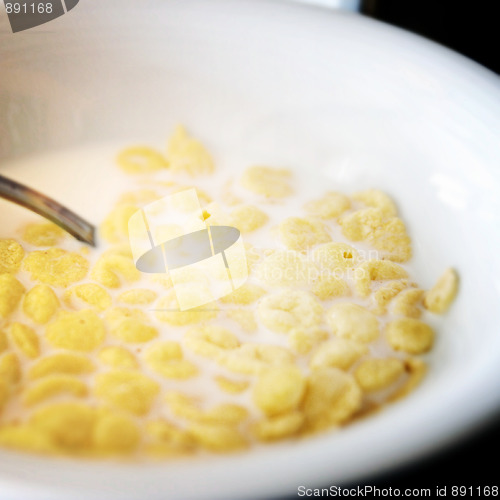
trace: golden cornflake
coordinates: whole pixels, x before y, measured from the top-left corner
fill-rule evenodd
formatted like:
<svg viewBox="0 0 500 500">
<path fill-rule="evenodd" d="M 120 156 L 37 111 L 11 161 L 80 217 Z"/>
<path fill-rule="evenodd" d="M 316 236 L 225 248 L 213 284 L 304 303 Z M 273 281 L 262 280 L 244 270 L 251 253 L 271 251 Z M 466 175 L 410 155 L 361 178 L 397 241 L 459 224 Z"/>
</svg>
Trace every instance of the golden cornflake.
<svg viewBox="0 0 500 500">
<path fill-rule="evenodd" d="M 82 355 L 71 353 L 58 353 L 56 354 L 48 355 L 36 361 L 31 367 L 28 373 L 28 377 L 31 379 L 36 379 L 47 376 L 60 374 L 73 375 L 84 375 L 93 372 L 96 368 L 90 359 Z"/>
<path fill-rule="evenodd" d="M 168 163 L 161 153 L 147 146 L 133 146 L 125 149 L 120 152 L 117 157 L 116 160 L 121 169 L 127 173 L 131 174 L 150 173 L 168 167 Z"/>
<path fill-rule="evenodd" d="M 24 258 L 25 253 L 23 247 L 16 241 L 12 239 L 0 239 L 0 274 L 7 273 L 16 273 L 20 268 L 22 259 Z"/>
<path fill-rule="evenodd" d="M 356 270 L 356 290 L 361 297 L 367 297 L 371 291 L 371 285 L 373 281 L 381 281 L 407 278 L 408 274 L 406 270 L 397 264 L 387 260 L 370 260 L 360 265 Z"/>
<path fill-rule="evenodd" d="M 347 282 L 340 278 L 333 276 L 321 276 L 314 284 L 310 290 L 321 300 L 326 300 L 335 297 L 347 296 L 351 294 L 351 291 Z"/>
<path fill-rule="evenodd" d="M 134 450 L 138 446 L 140 439 L 140 433 L 137 424 L 129 417 L 123 415 L 108 414 L 99 416 L 93 428 L 92 435 L 92 444 L 100 451 L 112 453 L 128 453 Z"/>
<path fill-rule="evenodd" d="M 313 371 L 308 379 L 305 396 L 301 406 L 306 418 L 306 423 L 308 430 L 315 431 L 324 429 L 331 426 L 340 424 L 351 418 L 356 411 L 361 407 L 362 393 L 360 389 L 352 376 L 336 368 L 321 368 Z"/>
<path fill-rule="evenodd" d="M 332 219 L 338 216 L 350 208 L 351 204 L 349 198 L 341 193 L 333 192 L 328 192 L 320 199 L 308 202 L 304 207 L 306 211 L 315 216 L 325 219 Z"/>
<path fill-rule="evenodd" d="M 11 385 L 15 384 L 20 381 L 22 376 L 21 367 L 19 360 L 16 354 L 9 352 L 0 357 L 0 380 L 3 380 L 6 384 Z"/>
<path fill-rule="evenodd" d="M 99 360 L 103 363 L 111 367 L 119 369 L 139 369 L 139 364 L 135 356 L 131 352 L 124 348 L 119 346 L 108 346 L 101 349 L 98 354 Z"/>
<path fill-rule="evenodd" d="M 95 307 L 98 311 L 103 311 L 107 309 L 111 306 L 112 302 L 111 296 L 105 289 L 98 285 L 93 283 L 87 283 L 83 284 L 77 285 L 67 290 L 64 295 L 64 299 L 67 305 L 71 307 L 77 307 L 78 305 L 76 299 L 77 299 L 83 303 L 85 307 L 91 306 Z"/>
<path fill-rule="evenodd" d="M 423 360 L 415 358 L 409 358 L 404 361 L 405 369 L 409 376 L 405 383 L 400 387 L 391 395 L 390 400 L 391 401 L 397 400 L 405 396 L 415 389 L 419 385 L 426 373 L 427 369 L 427 365 Z"/>
<path fill-rule="evenodd" d="M 57 316 L 55 320 L 47 325 L 45 335 L 46 339 L 52 346 L 72 350 L 89 352 L 95 349 L 104 341 L 105 335 L 105 328 L 101 319 L 91 309 L 74 312 L 61 311 Z"/>
<path fill-rule="evenodd" d="M 13 276 L 10 274 L 4 273 L 6 274 L 0 274 L 0 318 L 6 318 L 15 311 L 20 300 L 25 290 L 24 286 Z"/>
<path fill-rule="evenodd" d="M 0 446 L 13 449 L 45 454 L 48 453 L 54 453 L 58 450 L 51 436 L 46 433 L 44 429 L 40 429 L 30 425 L 23 424 L 21 425 L 8 425 L 0 427 Z"/>
<path fill-rule="evenodd" d="M 238 338 L 228 330 L 222 327 L 211 325 L 196 327 L 188 331 L 184 338 L 186 347 L 199 355 L 213 359 L 219 359 L 226 351 L 236 349 L 240 344 Z"/>
<path fill-rule="evenodd" d="M 276 416 L 268 417 L 257 422 L 253 427 L 253 432 L 258 439 L 262 441 L 272 441 L 281 439 L 295 435 L 302 428 L 305 418 L 301 411 L 293 411 L 293 412 L 282 414 Z"/>
<path fill-rule="evenodd" d="M 23 233 L 23 240 L 35 246 L 43 247 L 46 246 L 53 246 L 59 243 L 63 239 L 65 232 L 58 226 L 50 222 L 46 222 L 42 223 L 33 223 L 26 226 Z"/>
<path fill-rule="evenodd" d="M 34 359 L 40 355 L 40 349 L 39 338 L 33 329 L 19 322 L 15 322 L 10 325 L 9 333 L 13 342 L 23 354 L 29 358 Z"/>
<path fill-rule="evenodd" d="M 182 451 L 187 451 L 192 449 L 194 444 L 193 438 L 185 431 L 165 420 L 156 420 L 154 421 L 148 422 L 145 429 L 148 437 L 158 442 L 165 443 L 172 446 L 173 450 Z"/>
<path fill-rule="evenodd" d="M 113 371 L 96 375 L 95 391 L 95 395 L 107 403 L 127 412 L 137 415 L 144 415 L 148 413 L 156 397 L 159 393 L 160 388 L 158 384 L 148 377 L 137 372 L 125 371 Z"/>
<path fill-rule="evenodd" d="M 29 423 L 47 435 L 58 445 L 64 448 L 75 449 L 86 447 L 90 444 L 92 430 L 95 419 L 95 412 L 87 405 L 83 403 L 71 402 L 63 402 L 52 404 L 36 410 L 31 416 Z"/>
<path fill-rule="evenodd" d="M 50 285 L 61 287 L 65 287 L 84 278 L 88 272 L 89 264 L 87 260 L 77 253 L 68 251 L 58 248 L 48 248 L 50 249 L 30 252 L 25 258 L 23 262 L 23 268 L 30 273 L 32 279 Z"/>
<path fill-rule="evenodd" d="M 355 377 L 358 383 L 363 390 L 369 392 L 383 389 L 394 383 L 404 372 L 404 364 L 401 360 L 394 358 L 389 358 L 385 359 L 369 359 L 360 364 L 355 371 Z"/>
<path fill-rule="evenodd" d="M 113 209 L 108 215 L 100 226 L 100 234 L 104 240 L 110 243 L 115 243 L 128 242 L 128 222 L 130 218 L 138 209 L 137 205 L 125 204 L 119 204 L 113 208 Z"/>
<path fill-rule="evenodd" d="M 248 415 L 248 410 L 240 405 L 228 403 L 223 403 L 213 407 L 202 414 L 199 420 L 204 423 L 208 423 L 226 425 L 238 425 L 246 419 Z"/>
<path fill-rule="evenodd" d="M 131 258 L 122 255 L 114 254 L 102 255 L 95 265 L 91 273 L 91 278 L 100 283 L 100 284 L 109 288 L 118 288 L 122 286 L 122 282 L 131 283 L 140 280 L 140 273 Z"/>
<path fill-rule="evenodd" d="M 183 126 L 178 125 L 168 142 L 167 149 L 167 156 L 170 168 L 173 172 L 186 173 L 192 176 L 202 174 L 212 173 L 214 170 L 214 164 L 210 154 L 200 142 L 189 136 Z"/>
<path fill-rule="evenodd" d="M 49 321 L 59 308 L 59 299 L 50 286 L 46 285 L 35 285 L 24 297 L 23 306 L 23 310 L 26 315 L 27 316 L 36 323 L 43 325 Z"/>
<path fill-rule="evenodd" d="M 271 416 L 286 413 L 297 408 L 304 394 L 306 385 L 304 377 L 299 369 L 294 366 L 281 366 L 270 368 L 260 373 L 252 392 L 253 399 L 255 403 L 266 415 Z"/>
<path fill-rule="evenodd" d="M 359 253 L 355 248 L 347 244 L 330 242 L 319 246 L 313 250 L 313 257 L 320 267 L 334 272 L 341 273 L 347 269 L 351 269 L 357 266 L 359 262 Z"/>
<path fill-rule="evenodd" d="M 350 303 L 339 303 L 330 308 L 327 314 L 327 321 L 331 328 L 333 333 L 340 337 L 346 338 L 362 342 L 370 342 L 378 338 L 379 334 L 379 327 L 377 318 L 371 312 L 359 305 Z"/>
<path fill-rule="evenodd" d="M 169 408 L 173 415 L 180 418 L 190 420 L 197 421 L 201 419 L 203 415 L 202 411 L 199 407 L 196 399 L 180 392 L 170 391 L 165 394 L 165 400 L 169 407 Z"/>
<path fill-rule="evenodd" d="M 36 323 L 41 324 L 45 324 L 54 316 L 60 305 L 59 300 L 52 288 L 47 285 L 39 284 L 41 285 L 35 285 L 32 289 L 28 291 L 24 298 L 22 306 L 25 314 Z"/>
<path fill-rule="evenodd" d="M 362 209 L 341 217 L 339 221 L 342 227 L 343 234 L 352 241 L 365 241 L 371 244 L 375 249 L 380 250 L 385 258 L 398 262 L 405 262 L 411 258 L 411 242 L 403 222 L 399 218 L 395 217 L 387 216 L 385 212 L 378 208 L 368 208 Z"/>
<path fill-rule="evenodd" d="M 331 238 L 328 233 L 324 224 L 319 220 L 312 218 L 289 217 L 282 222 L 279 227 L 279 233 L 281 241 L 290 249 L 298 251 L 304 251 L 315 245 L 328 242 Z"/>
<path fill-rule="evenodd" d="M 300 328 L 296 328 L 291 330 L 288 337 L 290 347 L 296 352 L 300 354 L 306 354 L 315 346 L 329 337 L 328 332 L 317 328 L 306 329 Z"/>
<path fill-rule="evenodd" d="M 425 307 L 432 312 L 440 314 L 446 312 L 455 298 L 458 291 L 458 276 L 455 270 L 449 267 L 439 279 L 432 289 L 425 294 L 424 303 Z"/>
<path fill-rule="evenodd" d="M 381 286 L 372 294 L 371 299 L 373 303 L 373 313 L 381 315 L 387 313 L 387 306 L 395 296 L 407 287 L 408 284 L 406 280 L 398 280 L 396 281 L 391 281 Z"/>
<path fill-rule="evenodd" d="M 289 170 L 262 166 L 253 166 L 246 169 L 242 177 L 241 182 L 242 186 L 255 193 L 266 197 L 283 198 L 291 194 L 292 190 L 290 185 L 291 173 Z"/>
<path fill-rule="evenodd" d="M 152 370 L 161 375 L 168 378 L 179 379 L 185 379 L 190 378 L 198 374 L 198 368 L 192 363 L 184 359 L 181 346 L 178 342 L 170 341 L 163 342 L 154 344 L 147 349 L 144 356 L 146 363 L 150 366 Z"/>
<path fill-rule="evenodd" d="M 267 214 L 258 208 L 252 205 L 243 205 L 235 208 L 231 213 L 231 218 L 232 224 L 236 227 L 243 233 L 247 233 L 256 230 L 263 226 L 268 222 L 269 218 Z"/>
<path fill-rule="evenodd" d="M 88 391 L 86 384 L 77 378 L 66 375 L 52 375 L 44 378 L 37 382 L 30 385 L 23 393 L 23 402 L 26 406 L 30 406 L 34 405 L 61 394 L 69 394 L 75 397 L 84 397 L 87 395 Z"/>
<path fill-rule="evenodd" d="M 393 301 L 392 312 L 395 315 L 401 315 L 418 319 L 422 315 L 422 310 L 420 306 L 422 303 L 422 299 L 424 295 L 424 291 L 416 288 L 410 288 L 399 293 Z"/>
<path fill-rule="evenodd" d="M 389 343 L 395 350 L 401 350 L 413 354 L 420 354 L 428 351 L 432 347 L 434 339 L 434 332 L 430 326 L 419 320 L 412 318 L 403 318 L 389 322 L 386 328 L 386 336 Z"/>
<path fill-rule="evenodd" d="M 154 327 L 146 324 L 134 318 L 127 318 L 120 322 L 109 331 L 115 337 L 127 343 L 142 343 L 150 341 L 158 336 L 158 330 Z"/>
<path fill-rule="evenodd" d="M 263 298 L 258 305 L 257 311 L 258 319 L 268 328 L 273 331 L 284 333 L 288 333 L 293 329 L 309 329 L 320 325 L 323 308 L 316 298 L 307 292 L 299 290 L 284 290 L 284 291 L 269 295 Z"/>
<path fill-rule="evenodd" d="M 280 346 L 264 344 L 255 344 L 247 343 L 226 353 L 218 359 L 219 363 L 228 369 L 233 372 L 247 375 L 260 373 L 261 371 L 276 365 L 286 365 L 295 363 L 295 356 L 287 349 Z"/>
<path fill-rule="evenodd" d="M 238 450 L 247 447 L 247 442 L 236 428 L 224 425 L 197 423 L 188 426 L 188 431 L 198 444 L 210 451 L 219 452 L 224 452 Z"/>
<path fill-rule="evenodd" d="M 346 339 L 339 338 L 321 344 L 314 352 L 310 360 L 309 365 L 311 369 L 331 368 L 332 367 L 344 370 L 348 370 L 357 360 L 368 352 L 366 344 Z"/>
<path fill-rule="evenodd" d="M 215 380 L 221 390 L 228 393 L 233 394 L 241 393 L 247 389 L 249 385 L 249 382 L 244 380 L 234 380 L 227 378 L 223 376 L 216 376 Z"/>
</svg>

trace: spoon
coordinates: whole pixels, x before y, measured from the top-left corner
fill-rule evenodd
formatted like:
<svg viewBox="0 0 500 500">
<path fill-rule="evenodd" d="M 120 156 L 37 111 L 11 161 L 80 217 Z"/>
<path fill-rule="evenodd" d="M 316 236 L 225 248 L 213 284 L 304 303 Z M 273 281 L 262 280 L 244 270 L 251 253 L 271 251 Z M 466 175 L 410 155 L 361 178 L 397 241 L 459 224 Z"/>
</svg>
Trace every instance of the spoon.
<svg viewBox="0 0 500 500">
<path fill-rule="evenodd" d="M 18 204 L 42 216 L 56 224 L 80 241 L 90 244 L 91 246 L 95 246 L 95 227 L 75 213 L 60 204 L 56 201 L 35 190 L 13 180 L 0 175 L 0 197 Z"/>
</svg>

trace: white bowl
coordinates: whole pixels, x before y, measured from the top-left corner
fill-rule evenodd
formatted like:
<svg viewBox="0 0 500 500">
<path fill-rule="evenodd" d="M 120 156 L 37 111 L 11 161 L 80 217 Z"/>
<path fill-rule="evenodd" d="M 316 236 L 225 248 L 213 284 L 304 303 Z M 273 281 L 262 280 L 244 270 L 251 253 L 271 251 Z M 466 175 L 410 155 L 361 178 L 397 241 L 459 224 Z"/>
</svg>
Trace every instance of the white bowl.
<svg viewBox="0 0 500 500">
<path fill-rule="evenodd" d="M 220 162 L 239 166 L 259 161 L 292 166 L 338 188 L 380 187 L 396 198 L 414 241 L 414 267 L 421 285 L 427 288 L 448 265 L 458 268 L 461 278 L 460 295 L 449 314 L 439 324 L 438 342 L 429 358 L 430 373 L 419 389 L 406 399 L 369 418 L 342 429 L 300 442 L 278 444 L 240 455 L 143 466 L 56 460 L 0 451 L 0 497 L 11 499 L 105 498 L 110 499 L 207 499 L 268 498 L 275 495 L 296 494 L 298 486 L 318 487 L 354 481 L 387 470 L 437 449 L 478 424 L 499 407 L 500 347 L 500 266 L 498 256 L 500 218 L 500 81 L 495 75 L 466 59 L 428 41 L 361 17 L 298 5 L 257 1 L 85 1 L 60 19 L 26 32 L 11 35 L 5 14 L 0 15 L 2 42 L 0 49 L 0 159 L 4 160 L 79 145 L 164 137 L 178 120 L 187 124 L 209 145 Z"/>
</svg>

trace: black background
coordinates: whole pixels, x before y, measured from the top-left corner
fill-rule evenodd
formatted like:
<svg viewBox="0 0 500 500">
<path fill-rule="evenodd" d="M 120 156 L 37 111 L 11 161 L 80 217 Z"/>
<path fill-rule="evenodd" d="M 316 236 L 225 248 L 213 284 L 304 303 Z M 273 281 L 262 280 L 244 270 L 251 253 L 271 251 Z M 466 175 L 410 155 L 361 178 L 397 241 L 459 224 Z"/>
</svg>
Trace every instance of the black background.
<svg viewBox="0 0 500 500">
<path fill-rule="evenodd" d="M 466 2 L 430 0 L 364 0 L 362 10 L 363 14 L 414 32 L 431 39 L 461 53 L 500 74 L 500 28 L 499 17 L 495 11 L 495 6 L 500 7 L 500 2 L 496 0 L 470 1 Z M 500 443 L 500 415 L 484 424 L 471 435 L 459 438 L 443 452 L 381 477 L 367 478 L 362 484 L 373 484 L 383 488 L 434 487 L 438 485 L 483 485 L 500 485 L 500 461 L 497 457 Z"/>
<path fill-rule="evenodd" d="M 500 17 L 497 13 L 495 7 L 500 7 L 500 2 L 496 0 L 467 1 L 417 0 L 363 0 L 362 5 L 362 12 L 366 15 L 420 34 L 457 51 L 482 64 L 495 72 L 500 74 Z"/>
</svg>

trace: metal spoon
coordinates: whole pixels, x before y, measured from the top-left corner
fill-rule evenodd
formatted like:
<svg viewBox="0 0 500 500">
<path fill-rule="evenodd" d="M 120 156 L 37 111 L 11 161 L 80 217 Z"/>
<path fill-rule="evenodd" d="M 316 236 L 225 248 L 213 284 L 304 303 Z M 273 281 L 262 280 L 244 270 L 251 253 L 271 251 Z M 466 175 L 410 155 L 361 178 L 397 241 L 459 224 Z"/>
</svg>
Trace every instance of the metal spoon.
<svg viewBox="0 0 500 500">
<path fill-rule="evenodd" d="M 46 196 L 41 193 L 15 181 L 0 175 L 0 197 L 18 204 L 46 218 L 59 226 L 79 240 L 95 247 L 95 227 L 90 223 L 56 201 Z"/>
</svg>

